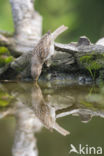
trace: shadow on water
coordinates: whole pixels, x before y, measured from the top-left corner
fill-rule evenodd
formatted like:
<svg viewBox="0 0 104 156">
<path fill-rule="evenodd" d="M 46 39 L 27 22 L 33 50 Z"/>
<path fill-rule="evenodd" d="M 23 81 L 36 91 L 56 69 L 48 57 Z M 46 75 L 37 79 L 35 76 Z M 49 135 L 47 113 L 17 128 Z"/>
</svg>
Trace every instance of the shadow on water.
<svg viewBox="0 0 104 156">
<path fill-rule="evenodd" d="M 75 116 L 79 116 L 81 121 L 85 123 L 86 123 L 92 119 L 92 117 L 97 116 L 104 118 L 104 107 L 103 102 L 99 104 L 96 100 L 93 95 L 98 95 L 98 88 L 96 87 L 84 86 L 72 85 L 68 86 L 68 85 L 61 86 L 50 84 L 45 84 L 36 85 L 32 83 L 6 83 L 4 84 L 0 84 L 0 117 L 1 121 L 4 117 L 12 116 L 15 117 L 16 121 L 16 125 L 13 144 L 12 149 L 12 155 L 15 156 L 38 156 L 38 152 L 36 136 L 35 134 L 38 132 L 42 132 L 41 131 L 43 127 L 47 128 L 51 133 L 54 129 L 55 130 L 59 133 L 65 136 L 71 133 L 69 131 L 65 129 L 57 123 L 57 119 L 62 117 L 71 115 Z M 101 96 L 99 100 L 103 100 Z"/>
</svg>

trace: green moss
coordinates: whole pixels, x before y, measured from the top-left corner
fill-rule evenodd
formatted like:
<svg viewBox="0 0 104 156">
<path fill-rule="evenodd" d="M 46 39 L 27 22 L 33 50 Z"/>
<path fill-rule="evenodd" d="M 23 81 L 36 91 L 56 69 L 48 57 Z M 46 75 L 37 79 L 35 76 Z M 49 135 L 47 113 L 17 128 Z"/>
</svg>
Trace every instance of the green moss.
<svg viewBox="0 0 104 156">
<path fill-rule="evenodd" d="M 104 66 L 102 62 L 104 62 L 104 55 L 97 55 L 95 56 L 93 51 L 91 55 L 88 55 L 80 57 L 80 61 L 79 59 L 81 65 L 82 65 L 88 70 L 91 75 L 94 80 L 96 76 L 96 71 L 100 69 Z M 100 58 L 100 62 L 99 60 Z"/>
<path fill-rule="evenodd" d="M 92 55 L 88 55 L 80 57 L 80 62 L 82 63 L 86 63 L 87 61 L 87 63 L 91 61 L 92 57 Z"/>
<path fill-rule="evenodd" d="M 4 47 L 0 47 L 0 67 L 2 67 L 7 64 L 13 61 L 14 58 L 11 56 L 10 55 L 10 54 L 7 48 Z"/>
<path fill-rule="evenodd" d="M 0 67 L 2 67 L 7 64 L 13 61 L 13 57 L 11 56 L 0 56 Z"/>
<path fill-rule="evenodd" d="M 5 62 L 6 64 L 9 63 L 13 61 L 13 57 L 12 56 L 8 56 L 10 57 L 5 58 Z"/>
<path fill-rule="evenodd" d="M 8 49 L 4 47 L 0 47 L 0 55 L 6 54 L 10 54 L 9 53 Z"/>
</svg>

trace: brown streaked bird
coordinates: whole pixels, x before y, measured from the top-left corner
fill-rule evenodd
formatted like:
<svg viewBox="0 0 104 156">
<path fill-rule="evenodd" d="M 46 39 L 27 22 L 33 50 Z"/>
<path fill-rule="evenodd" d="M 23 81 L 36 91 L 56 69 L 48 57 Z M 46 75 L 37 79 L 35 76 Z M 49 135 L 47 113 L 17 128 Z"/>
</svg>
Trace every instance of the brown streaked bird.
<svg viewBox="0 0 104 156">
<path fill-rule="evenodd" d="M 43 64 L 53 55 L 54 55 L 54 41 L 60 34 L 66 30 L 67 30 L 67 27 L 63 25 L 61 26 L 54 31 L 53 33 L 49 32 L 44 35 L 40 40 L 36 46 L 33 52 L 31 60 L 31 75 L 34 80 L 37 81 L 41 73 Z"/>
<path fill-rule="evenodd" d="M 32 97 L 32 110 L 34 110 L 34 113 L 36 117 L 37 117 L 44 127 L 45 127 L 51 131 L 55 130 L 61 134 L 65 136 L 70 134 L 70 132 L 66 130 L 62 127 L 56 122 L 56 112 L 55 108 L 50 105 L 49 103 L 45 102 L 45 100 L 40 87 L 38 86 L 40 85 L 35 85 L 33 86 Z"/>
</svg>

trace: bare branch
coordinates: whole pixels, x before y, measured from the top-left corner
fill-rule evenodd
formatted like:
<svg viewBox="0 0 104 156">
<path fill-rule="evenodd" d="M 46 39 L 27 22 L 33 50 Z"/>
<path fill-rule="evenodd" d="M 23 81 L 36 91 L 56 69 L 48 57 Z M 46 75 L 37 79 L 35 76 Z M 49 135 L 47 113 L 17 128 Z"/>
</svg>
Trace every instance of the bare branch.
<svg viewBox="0 0 104 156">
<path fill-rule="evenodd" d="M 63 44 L 59 43 L 55 43 L 55 49 L 58 51 L 66 52 L 71 54 L 78 53 L 82 53 L 84 55 L 88 54 L 92 54 L 93 51 L 96 55 L 97 53 L 99 54 L 104 53 L 104 45 L 100 44 L 102 42 L 99 42 L 95 44 L 91 44 L 88 38 L 86 37 L 80 37 L 79 41 L 77 43 Z"/>
</svg>

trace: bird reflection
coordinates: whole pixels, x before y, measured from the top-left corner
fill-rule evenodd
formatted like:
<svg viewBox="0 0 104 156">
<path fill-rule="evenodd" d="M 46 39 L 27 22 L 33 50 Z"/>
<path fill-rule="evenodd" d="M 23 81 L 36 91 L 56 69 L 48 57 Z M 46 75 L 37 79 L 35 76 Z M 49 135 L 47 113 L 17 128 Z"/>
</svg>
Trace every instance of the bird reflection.
<svg viewBox="0 0 104 156">
<path fill-rule="evenodd" d="M 43 97 L 42 92 L 39 86 L 37 85 L 35 85 L 32 92 L 32 105 L 34 112 L 36 116 L 45 127 L 52 131 L 54 129 L 60 133 L 65 136 L 69 134 L 69 132 L 61 127 L 56 121 L 56 119 L 55 108 L 50 105 L 47 103 L 45 101 Z"/>
<path fill-rule="evenodd" d="M 76 96 L 69 91 L 65 92 L 65 90 L 60 89 L 59 93 L 56 89 L 56 92 L 52 93 L 51 92 L 45 95 L 43 93 L 39 85 L 32 84 L 26 83 L 28 84 L 20 83 L 19 83 L 15 85 L 17 86 L 12 87 L 12 89 L 8 88 L 3 87 L 5 86 L 0 86 L 4 93 L 5 92 L 14 97 L 14 100 L 11 101 L 11 105 L 5 108 L 0 110 L 0 118 L 3 118 L 8 115 L 12 115 L 15 117 L 16 121 L 16 127 L 15 132 L 14 141 L 12 149 L 12 156 L 38 156 L 38 153 L 37 142 L 35 134 L 40 131 L 41 131 L 43 127 L 44 127 L 51 131 L 55 130 L 64 136 L 69 134 L 69 131 L 66 130 L 57 123 L 56 119 L 62 117 L 69 115 L 80 116 L 82 122 L 86 123 L 86 122 L 90 121 L 93 116 L 99 116 L 104 118 L 104 112 L 99 109 L 99 105 L 98 107 L 94 105 L 91 107 L 84 106 L 80 104 L 80 95 Z M 79 94 L 79 89 L 78 92 Z M 82 91 L 81 94 L 83 93 Z M 5 96 L 7 95 L 6 93 Z"/>
<path fill-rule="evenodd" d="M 60 133 L 65 136 L 66 135 L 70 133 L 59 125 L 60 124 L 56 123 L 56 119 L 55 108 L 49 105 L 45 101 L 40 88 L 38 85 L 33 85 L 33 87 L 29 90 L 31 91 L 26 92 L 27 88 L 24 88 L 26 87 L 20 85 L 21 87 L 21 92 L 19 92 L 16 90 L 12 91 L 12 96 L 15 96 L 15 101 L 13 101 L 12 107 L 7 109 L 7 110 L 1 112 L 0 114 L 0 118 L 2 118 L 8 115 L 14 115 L 16 120 L 16 128 L 15 133 L 13 146 L 12 151 L 12 155 L 15 156 L 38 156 L 37 142 L 36 140 L 35 133 L 40 131 L 41 130 L 43 126 L 52 131 L 54 129 Z M 25 94 L 22 94 L 22 92 L 25 92 Z M 28 97 L 28 101 L 27 99 Z"/>
</svg>

